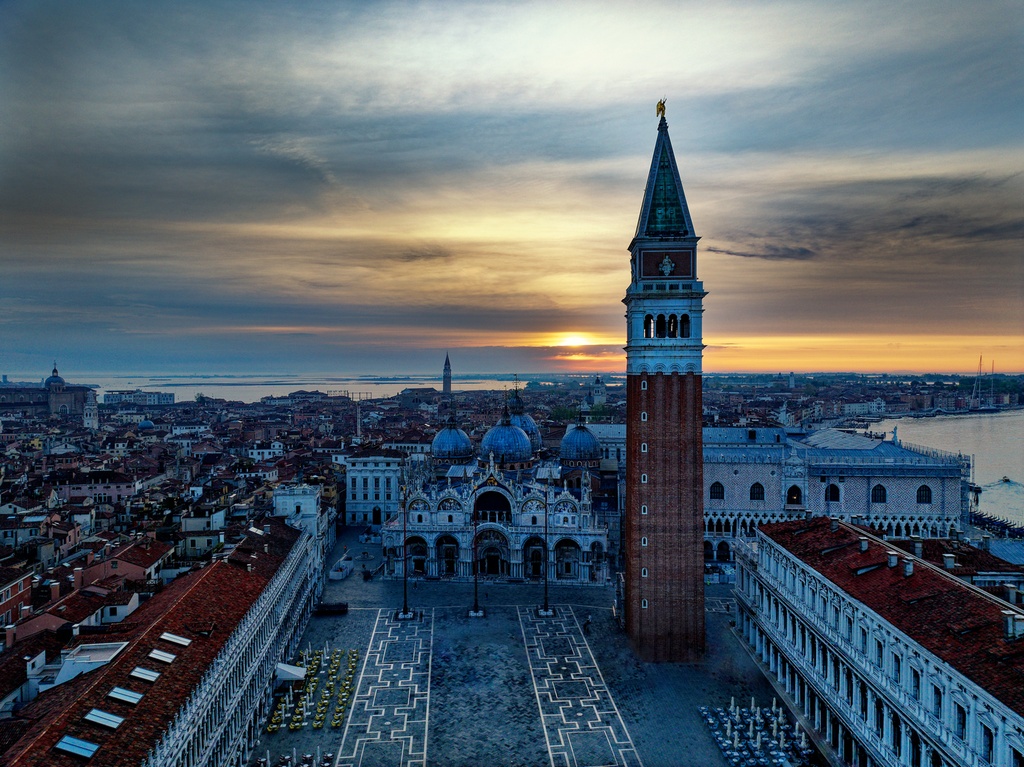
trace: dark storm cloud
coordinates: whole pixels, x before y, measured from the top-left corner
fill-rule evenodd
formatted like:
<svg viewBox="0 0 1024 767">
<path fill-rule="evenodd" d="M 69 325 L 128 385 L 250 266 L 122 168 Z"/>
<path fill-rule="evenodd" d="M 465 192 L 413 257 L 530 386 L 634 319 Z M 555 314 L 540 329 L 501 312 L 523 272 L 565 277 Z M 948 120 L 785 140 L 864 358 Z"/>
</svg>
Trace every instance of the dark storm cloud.
<svg viewBox="0 0 1024 767">
<path fill-rule="evenodd" d="M 756 258 L 768 260 L 805 260 L 814 258 L 816 254 L 813 250 L 803 247 L 788 247 L 765 243 L 765 248 L 758 252 L 742 252 L 713 247 L 706 248 L 706 252 L 737 256 L 745 258 Z"/>
</svg>

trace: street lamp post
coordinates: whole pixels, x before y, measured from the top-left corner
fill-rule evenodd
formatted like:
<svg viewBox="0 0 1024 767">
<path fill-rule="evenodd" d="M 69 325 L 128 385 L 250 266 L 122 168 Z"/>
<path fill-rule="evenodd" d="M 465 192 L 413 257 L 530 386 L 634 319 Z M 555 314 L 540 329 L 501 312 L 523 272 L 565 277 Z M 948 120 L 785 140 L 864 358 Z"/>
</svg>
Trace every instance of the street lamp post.
<svg viewBox="0 0 1024 767">
<path fill-rule="evenodd" d="M 474 532 L 473 541 L 473 564 L 474 586 L 474 602 L 471 614 L 477 617 L 481 615 L 481 611 L 478 599 L 478 588 L 479 568 L 478 553 L 477 549 L 478 545 L 478 533 L 479 511 L 474 508 L 473 515 Z"/>
<path fill-rule="evenodd" d="M 411 613 L 408 605 L 408 546 L 407 541 L 408 507 L 407 509 L 405 486 L 400 487 L 400 506 L 403 517 L 403 535 L 402 548 L 403 554 L 402 558 L 403 572 L 403 607 L 398 619 L 406 619 L 411 617 Z"/>
<path fill-rule="evenodd" d="M 544 517 L 544 558 L 543 562 L 544 584 L 544 601 L 543 605 L 537 613 L 542 616 L 550 616 L 554 614 L 549 605 L 548 594 L 548 578 L 550 563 L 549 536 L 550 487 L 550 485 L 545 494 Z"/>
</svg>

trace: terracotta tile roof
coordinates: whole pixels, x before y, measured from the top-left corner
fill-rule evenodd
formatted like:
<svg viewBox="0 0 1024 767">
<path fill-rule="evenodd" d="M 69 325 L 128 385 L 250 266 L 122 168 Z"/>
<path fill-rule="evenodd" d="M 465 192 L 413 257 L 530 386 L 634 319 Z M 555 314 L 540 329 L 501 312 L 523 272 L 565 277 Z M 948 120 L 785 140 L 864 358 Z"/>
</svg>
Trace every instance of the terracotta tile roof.
<svg viewBox="0 0 1024 767">
<path fill-rule="evenodd" d="M 66 734 L 100 746 L 88 763 L 91 767 L 135 767 L 144 759 L 208 669 L 239 622 L 252 606 L 299 536 L 299 532 L 276 522 L 269 536 L 249 535 L 263 540 L 246 548 L 247 563 L 255 566 L 250 570 L 231 561 L 221 561 L 178 579 L 146 603 L 116 630 L 103 635 L 102 642 L 126 641 L 130 644 L 107 665 L 44 693 L 18 715 L 36 721 L 5 755 L 2 763 L 10 767 L 82 767 L 82 759 L 54 749 L 55 744 Z M 95 707 L 126 719 L 114 731 L 85 721 L 83 716 Z M 135 707 L 107 697 L 114 685 L 144 694 Z M 162 673 L 153 684 L 129 676 L 137 665 Z M 147 656 L 155 648 L 177 656 L 171 664 L 163 664 Z M 192 640 L 186 648 L 159 638 L 165 631 Z"/>
<path fill-rule="evenodd" d="M 145 569 L 150 567 L 173 551 L 173 546 L 147 538 L 140 541 L 135 541 L 113 551 L 110 557 Z"/>
<path fill-rule="evenodd" d="M 1008 605 L 934 566 L 929 566 L 901 551 L 897 567 L 887 567 L 887 552 L 893 548 L 858 528 L 841 523 L 833 533 L 828 517 L 763 525 L 759 530 L 766 536 L 825 577 L 846 593 L 878 614 L 896 628 L 1018 713 L 1024 716 L 1024 638 L 1009 641 L 1005 638 L 1002 612 Z M 913 574 L 904 576 L 903 558 L 914 559 Z M 857 541 L 862 534 L 869 538 L 868 551 L 861 552 Z"/>
<path fill-rule="evenodd" d="M 1009 562 L 987 551 L 960 541 L 945 539 L 922 539 L 922 559 L 942 567 L 944 563 L 944 554 L 951 554 L 955 555 L 955 567 L 950 571 L 955 575 L 963 577 L 980 573 L 1024 573 L 1024 566 Z M 903 539 L 889 541 L 903 551 L 914 553 L 914 541 Z"/>
<path fill-rule="evenodd" d="M 105 604 L 104 596 L 80 590 L 70 594 L 47 609 L 48 613 L 62 620 L 66 620 L 73 624 L 81 623 L 102 608 Z"/>
</svg>

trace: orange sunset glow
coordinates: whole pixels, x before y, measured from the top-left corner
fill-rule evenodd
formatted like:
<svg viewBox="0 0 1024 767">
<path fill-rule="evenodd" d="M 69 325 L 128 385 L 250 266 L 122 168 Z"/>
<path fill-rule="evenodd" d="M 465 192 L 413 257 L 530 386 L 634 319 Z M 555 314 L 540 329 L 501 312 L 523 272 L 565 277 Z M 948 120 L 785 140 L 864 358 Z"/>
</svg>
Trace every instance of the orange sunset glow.
<svg viewBox="0 0 1024 767">
<path fill-rule="evenodd" d="M 599 5 L 586 14 L 561 2 L 491 6 L 366 4 L 359 14 L 325 3 L 294 13 L 258 1 L 250 14 L 217 2 L 161 10 L 137 3 L 104 15 L 100 2 L 63 8 L 60 21 L 29 3 L 0 6 L 0 67 L 6 122 L 0 140 L 0 320 L 0 370 L 46 371 L 55 358 L 76 371 L 421 373 L 435 370 L 448 351 L 464 372 L 623 371 L 625 329 L 622 300 L 630 278 L 629 253 L 656 136 L 655 101 L 667 97 L 666 115 L 698 243 L 697 276 L 704 283 L 704 371 L 974 371 L 979 354 L 1003 372 L 1024 372 L 1024 262 L 1021 258 L 1024 143 L 1012 105 L 1021 101 L 1019 43 L 999 6 L 901 6 L 881 29 L 867 4 L 659 5 L 644 14 L 627 5 Z"/>
</svg>

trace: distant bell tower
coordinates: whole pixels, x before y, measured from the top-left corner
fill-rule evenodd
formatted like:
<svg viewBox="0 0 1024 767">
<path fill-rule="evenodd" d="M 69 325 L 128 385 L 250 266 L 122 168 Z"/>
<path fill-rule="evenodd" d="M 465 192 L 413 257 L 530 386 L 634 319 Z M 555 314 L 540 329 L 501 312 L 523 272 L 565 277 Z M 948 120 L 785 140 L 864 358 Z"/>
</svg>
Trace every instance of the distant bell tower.
<svg viewBox="0 0 1024 767">
<path fill-rule="evenodd" d="M 697 279 L 697 241 L 675 159 L 661 101 L 658 134 L 635 235 L 629 246 L 632 278 L 625 297 L 627 328 L 627 377 L 625 587 L 624 605 L 626 630 L 639 657 L 650 662 L 690 662 L 702 659 L 705 647 L 703 564 L 702 341 L 703 284 Z"/>
<path fill-rule="evenodd" d="M 99 423 L 97 397 L 94 391 L 90 389 L 86 393 L 86 397 L 83 409 L 83 426 L 88 429 L 95 430 L 99 429 Z"/>
<path fill-rule="evenodd" d="M 443 386 L 442 393 L 446 395 L 450 395 L 452 382 L 451 377 L 452 375 L 450 362 L 447 352 L 443 368 Z"/>
</svg>

